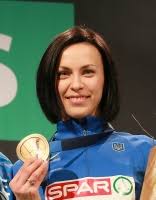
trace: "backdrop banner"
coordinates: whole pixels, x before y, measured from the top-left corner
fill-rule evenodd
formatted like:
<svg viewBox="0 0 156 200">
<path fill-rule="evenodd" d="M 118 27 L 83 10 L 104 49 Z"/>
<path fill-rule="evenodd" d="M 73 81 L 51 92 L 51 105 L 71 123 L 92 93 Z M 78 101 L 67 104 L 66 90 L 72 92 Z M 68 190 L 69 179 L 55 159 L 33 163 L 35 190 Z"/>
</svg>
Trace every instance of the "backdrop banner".
<svg viewBox="0 0 156 200">
<path fill-rule="evenodd" d="M 41 57 L 51 40 L 59 33 L 70 27 L 74 24 L 74 11 L 73 4 L 69 3 L 55 3 L 8 1 L 0 1 L 0 140 L 5 142 L 5 146 L 7 141 L 18 141 L 27 135 L 33 133 L 40 133 L 49 139 L 55 131 L 55 125 L 51 125 L 45 117 L 42 112 L 37 101 L 35 85 L 36 73 Z M 0 150 L 4 153 L 3 142 L 1 142 Z M 10 145 L 9 151 L 15 151 L 15 149 L 11 149 Z"/>
</svg>

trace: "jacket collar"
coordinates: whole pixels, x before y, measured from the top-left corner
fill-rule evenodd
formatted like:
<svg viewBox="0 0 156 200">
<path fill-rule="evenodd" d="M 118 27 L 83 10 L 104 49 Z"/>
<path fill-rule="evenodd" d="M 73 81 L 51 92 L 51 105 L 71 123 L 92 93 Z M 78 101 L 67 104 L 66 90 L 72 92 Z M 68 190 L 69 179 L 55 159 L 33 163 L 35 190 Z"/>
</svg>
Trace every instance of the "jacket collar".
<svg viewBox="0 0 156 200">
<path fill-rule="evenodd" d="M 64 139 L 73 138 L 85 135 L 89 135 L 101 132 L 105 130 L 108 126 L 106 122 L 102 119 L 97 117 L 92 116 L 88 116 L 80 120 L 72 119 L 66 121 L 62 121 L 58 122 L 57 127 L 57 131 L 55 135 L 54 140 L 60 140 Z"/>
</svg>

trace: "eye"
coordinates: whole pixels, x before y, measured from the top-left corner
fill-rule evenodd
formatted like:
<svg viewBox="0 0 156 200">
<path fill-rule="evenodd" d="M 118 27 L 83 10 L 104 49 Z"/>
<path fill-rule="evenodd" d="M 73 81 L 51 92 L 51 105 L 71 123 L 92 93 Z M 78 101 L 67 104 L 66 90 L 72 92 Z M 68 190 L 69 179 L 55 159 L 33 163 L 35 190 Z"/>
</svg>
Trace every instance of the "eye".
<svg viewBox="0 0 156 200">
<path fill-rule="evenodd" d="M 83 75 L 87 77 L 92 77 L 95 73 L 95 71 L 91 69 L 86 69 L 83 71 Z"/>
<path fill-rule="evenodd" d="M 58 71 L 57 76 L 58 79 L 64 79 L 68 78 L 70 74 L 69 71 L 65 70 L 60 70 L 62 71 Z"/>
</svg>

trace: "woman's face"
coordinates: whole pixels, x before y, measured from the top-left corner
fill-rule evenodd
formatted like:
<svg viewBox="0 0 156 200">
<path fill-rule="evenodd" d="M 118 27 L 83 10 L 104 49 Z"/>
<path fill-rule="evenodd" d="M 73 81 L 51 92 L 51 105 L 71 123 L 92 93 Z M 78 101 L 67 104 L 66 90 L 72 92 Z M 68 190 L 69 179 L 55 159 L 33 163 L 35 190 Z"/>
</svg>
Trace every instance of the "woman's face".
<svg viewBox="0 0 156 200">
<path fill-rule="evenodd" d="M 74 44 L 66 48 L 63 52 L 60 62 L 58 70 L 58 91 L 64 108 L 67 115 L 73 118 L 80 119 L 89 115 L 98 116 L 99 112 L 99 104 L 102 97 L 103 90 L 104 84 L 104 72 L 102 59 L 100 54 L 98 50 L 92 45 L 86 42 L 82 42 L 80 43 Z"/>
</svg>

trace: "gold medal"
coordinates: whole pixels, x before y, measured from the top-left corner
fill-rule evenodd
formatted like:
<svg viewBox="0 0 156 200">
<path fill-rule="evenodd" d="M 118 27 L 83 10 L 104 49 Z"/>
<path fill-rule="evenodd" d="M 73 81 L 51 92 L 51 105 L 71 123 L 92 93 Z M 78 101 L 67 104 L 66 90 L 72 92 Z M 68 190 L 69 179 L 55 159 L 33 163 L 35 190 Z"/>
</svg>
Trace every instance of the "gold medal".
<svg viewBox="0 0 156 200">
<path fill-rule="evenodd" d="M 39 134 L 31 134 L 22 139 L 17 146 L 16 151 L 18 158 L 24 161 L 28 160 L 32 158 L 37 158 L 45 160 L 49 157 L 49 144 L 45 137 L 43 135 Z"/>
</svg>

